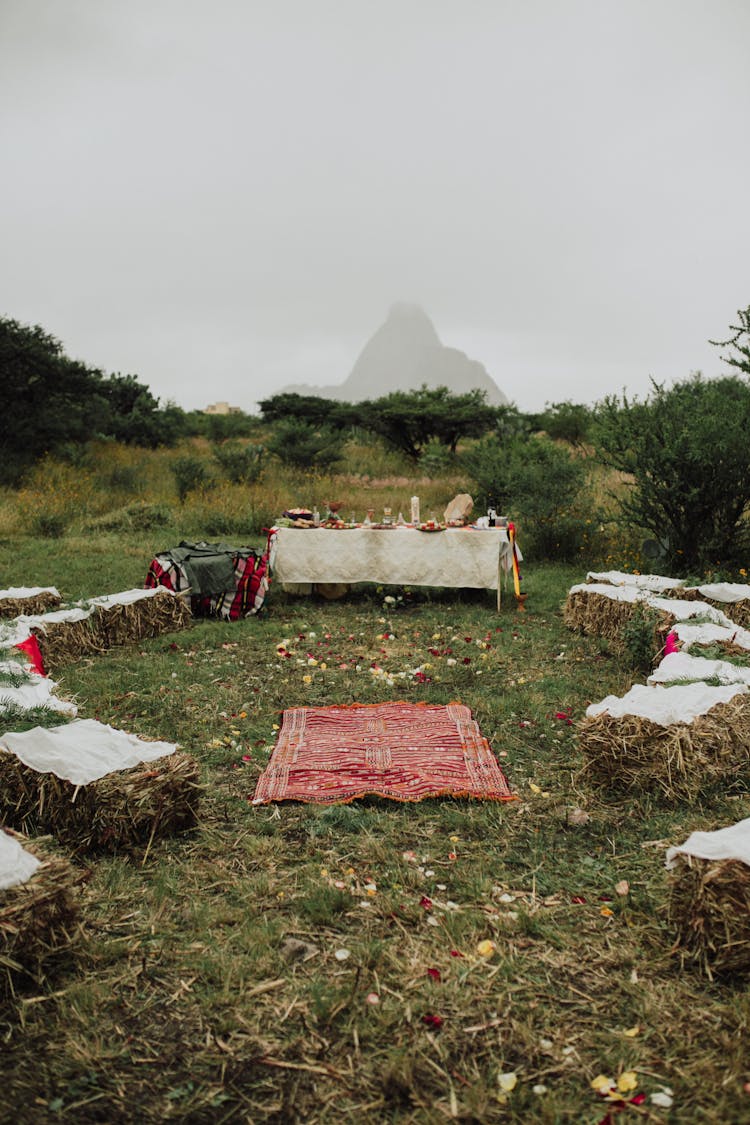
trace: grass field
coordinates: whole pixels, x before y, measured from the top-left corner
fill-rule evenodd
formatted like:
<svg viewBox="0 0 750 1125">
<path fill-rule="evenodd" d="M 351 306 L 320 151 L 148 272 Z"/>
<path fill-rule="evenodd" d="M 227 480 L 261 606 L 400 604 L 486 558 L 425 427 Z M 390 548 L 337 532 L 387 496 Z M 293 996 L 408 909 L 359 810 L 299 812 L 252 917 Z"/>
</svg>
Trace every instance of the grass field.
<svg viewBox="0 0 750 1125">
<path fill-rule="evenodd" d="M 665 919 L 664 849 L 696 828 L 715 828 L 750 814 L 748 793 L 705 792 L 693 807 L 662 806 L 649 791 L 628 798 L 581 781 L 575 728 L 588 703 L 629 687 L 634 674 L 600 642 L 571 635 L 562 624 L 559 605 L 583 569 L 529 563 L 525 569 L 526 613 L 508 596 L 499 615 L 490 593 L 417 593 L 393 606 L 372 586 L 336 603 L 288 598 L 274 589 L 262 616 L 231 625 L 211 622 L 67 667 L 60 689 L 77 700 L 81 713 L 137 733 L 175 741 L 200 759 L 205 790 L 199 828 L 134 855 L 93 859 L 85 895 L 82 932 L 73 953 L 38 988 L 25 990 L 1 1013 L 0 1118 L 14 1121 L 351 1122 L 601 1122 L 609 1109 L 590 1082 L 605 1073 L 647 1100 L 621 1109 L 618 1121 L 737 1122 L 750 1119 L 750 1067 L 745 1050 L 750 1001 L 743 981 L 711 982 L 679 966 Z M 347 806 L 250 806 L 255 781 L 266 764 L 285 706 L 394 700 L 468 704 L 506 772 L 518 800 L 501 804 L 441 799 L 408 806 L 370 799 Z M 168 544 L 160 531 L 40 540 L 10 535 L 0 545 L 2 585 L 55 584 L 68 599 L 142 585 L 150 556 Z M 671 1111 L 649 1100 L 666 1086 L 674 1092 Z"/>
</svg>

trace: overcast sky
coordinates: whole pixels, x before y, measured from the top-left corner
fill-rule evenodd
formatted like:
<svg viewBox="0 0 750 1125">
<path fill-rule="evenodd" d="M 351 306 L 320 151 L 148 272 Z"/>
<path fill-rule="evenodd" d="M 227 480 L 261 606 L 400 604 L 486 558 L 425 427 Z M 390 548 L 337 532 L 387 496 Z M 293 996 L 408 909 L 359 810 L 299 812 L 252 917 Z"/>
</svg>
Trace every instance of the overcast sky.
<svg viewBox="0 0 750 1125">
<path fill-rule="evenodd" d="M 134 373 L 159 396 L 192 409 L 223 398 L 246 409 L 289 382 L 338 383 L 347 376 L 361 348 L 396 300 L 417 302 L 429 313 L 443 342 L 482 362 L 503 391 L 525 411 L 564 399 L 591 402 L 609 392 L 648 393 L 649 382 L 728 372 L 707 339 L 725 337 L 738 309 L 750 303 L 750 2 L 744 0 L 210 0 L 0 0 L 0 314 L 45 327 L 74 356 L 110 372 Z"/>
</svg>

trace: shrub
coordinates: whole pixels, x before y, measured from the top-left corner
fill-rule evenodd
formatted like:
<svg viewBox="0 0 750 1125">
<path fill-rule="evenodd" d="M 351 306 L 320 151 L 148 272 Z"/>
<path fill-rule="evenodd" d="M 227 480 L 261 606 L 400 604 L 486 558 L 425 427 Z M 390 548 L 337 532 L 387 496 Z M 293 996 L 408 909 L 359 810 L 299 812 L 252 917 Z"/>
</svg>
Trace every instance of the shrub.
<svg viewBox="0 0 750 1125">
<path fill-rule="evenodd" d="M 523 538 L 530 552 L 540 557 L 557 558 L 572 558 L 580 551 L 587 527 L 586 517 L 592 515 L 587 500 L 585 463 L 546 438 L 518 438 L 503 444 L 493 435 L 484 438 L 462 457 L 462 462 L 478 485 L 477 506 L 480 510 L 492 504 L 500 514 L 508 514 L 523 524 Z"/>
<path fill-rule="evenodd" d="M 623 633 L 624 653 L 630 667 L 635 671 L 647 674 L 652 670 L 656 653 L 656 629 L 658 618 L 657 612 L 642 605 L 636 605 L 633 614 L 623 627 Z"/>
<path fill-rule="evenodd" d="M 665 546 L 666 562 L 677 573 L 700 573 L 713 564 L 730 565 L 741 559 L 748 542 L 746 517 L 750 503 L 750 387 L 738 377 L 705 380 L 697 374 L 667 390 L 654 382 L 652 394 L 643 402 L 607 397 L 599 407 L 596 419 L 595 444 L 603 464 L 632 476 L 632 486 L 617 499 L 621 519 L 628 526 L 649 532 Z"/>
<path fill-rule="evenodd" d="M 423 448 L 419 461 L 419 469 L 429 476 L 435 476 L 447 472 L 453 467 L 454 459 L 448 447 L 436 440 L 431 440 Z"/>
<path fill-rule="evenodd" d="M 213 447 L 213 454 L 214 458 L 230 481 L 236 484 L 249 484 L 256 483 L 260 478 L 263 468 L 264 447 L 251 444 L 240 446 L 228 443 Z"/>
<path fill-rule="evenodd" d="M 340 461 L 342 456 L 340 435 L 324 426 L 316 426 L 301 419 L 292 418 L 281 421 L 276 424 L 268 444 L 269 451 L 280 459 L 283 464 L 296 468 L 325 469 Z"/>
<path fill-rule="evenodd" d="M 29 527 L 30 532 L 34 535 L 43 538 L 60 538 L 64 536 L 70 522 L 69 516 L 62 512 L 38 512 L 31 520 Z"/>
<path fill-rule="evenodd" d="M 187 455 L 177 458 L 172 463 L 171 467 L 175 480 L 179 500 L 182 504 L 190 492 L 207 488 L 214 482 L 205 462 L 197 457 Z"/>
</svg>

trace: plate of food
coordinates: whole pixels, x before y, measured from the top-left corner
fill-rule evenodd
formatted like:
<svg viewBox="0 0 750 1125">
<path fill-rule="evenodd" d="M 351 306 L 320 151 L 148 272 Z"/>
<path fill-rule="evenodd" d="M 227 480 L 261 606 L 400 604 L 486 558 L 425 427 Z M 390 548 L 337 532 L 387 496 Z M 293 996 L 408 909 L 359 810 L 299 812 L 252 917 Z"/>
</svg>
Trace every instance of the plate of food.
<svg viewBox="0 0 750 1125">
<path fill-rule="evenodd" d="M 426 532 L 433 532 L 444 531 L 446 528 L 446 524 L 430 520 L 423 523 L 417 524 L 416 526 L 419 531 Z"/>
</svg>

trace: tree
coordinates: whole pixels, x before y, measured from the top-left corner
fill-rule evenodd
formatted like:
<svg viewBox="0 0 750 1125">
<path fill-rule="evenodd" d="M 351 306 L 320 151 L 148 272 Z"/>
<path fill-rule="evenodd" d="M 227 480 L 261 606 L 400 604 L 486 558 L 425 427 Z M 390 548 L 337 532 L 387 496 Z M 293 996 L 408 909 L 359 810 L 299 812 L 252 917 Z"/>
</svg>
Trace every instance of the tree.
<svg viewBox="0 0 750 1125">
<path fill-rule="evenodd" d="M 110 414 L 102 383 L 102 374 L 64 356 L 61 343 L 38 326 L 29 327 L 9 318 L 1 318 L 0 323 L 0 380 L 3 390 L 3 409 L 0 415 L 0 446 L 4 450 L 0 462 L 0 479 L 7 483 L 17 483 L 27 468 L 46 452 L 55 450 L 67 442 L 84 441 L 94 433 L 101 432 Z"/>
<path fill-rule="evenodd" d="M 737 310 L 737 316 L 739 320 L 739 325 L 730 326 L 730 330 L 733 334 L 727 341 L 709 341 L 712 345 L 723 348 L 732 346 L 738 354 L 721 357 L 724 362 L 738 369 L 745 375 L 750 375 L 750 304 L 745 309 Z"/>
<path fill-rule="evenodd" d="M 654 383 L 651 395 L 643 402 L 610 396 L 602 401 L 596 415 L 594 440 L 601 462 L 633 479 L 629 489 L 619 500 L 622 520 L 629 526 L 648 531 L 665 546 L 668 562 L 676 572 L 698 573 L 708 566 L 728 565 L 740 558 L 747 536 L 745 520 L 750 502 L 750 387 L 735 376 L 707 381 L 699 373 L 669 389 Z"/>
<path fill-rule="evenodd" d="M 466 435 L 480 435 L 495 425 L 497 415 L 495 409 L 487 404 L 484 391 L 474 390 L 461 395 L 452 394 L 447 387 L 431 388 L 423 385 L 418 391 L 394 392 L 381 398 L 361 403 L 355 408 L 360 426 L 382 436 L 389 445 L 417 461 L 423 448 L 431 441 L 437 441 L 448 447 L 451 453 L 455 453 L 459 440 Z"/>
<path fill-rule="evenodd" d="M 588 437 L 591 424 L 591 411 L 588 406 L 567 401 L 551 404 L 547 403 L 545 411 L 539 418 L 541 428 L 554 440 L 561 440 L 577 447 L 582 447 Z"/>
<path fill-rule="evenodd" d="M 264 420 L 268 422 L 276 422 L 292 418 L 302 420 L 313 425 L 320 425 L 328 423 L 335 419 L 341 404 L 337 401 L 314 395 L 303 395 L 296 393 L 283 392 L 260 401 L 258 405 Z"/>
</svg>

